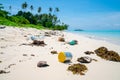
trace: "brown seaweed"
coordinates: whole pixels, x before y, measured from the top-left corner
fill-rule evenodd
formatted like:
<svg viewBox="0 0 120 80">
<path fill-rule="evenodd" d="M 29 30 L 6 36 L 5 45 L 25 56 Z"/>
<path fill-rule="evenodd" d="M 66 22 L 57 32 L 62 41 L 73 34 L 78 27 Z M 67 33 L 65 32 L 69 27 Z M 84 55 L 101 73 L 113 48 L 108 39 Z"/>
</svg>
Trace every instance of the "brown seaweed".
<svg viewBox="0 0 120 80">
<path fill-rule="evenodd" d="M 98 56 L 104 59 L 117 62 L 120 62 L 120 57 L 118 53 L 114 51 L 107 51 L 109 50 L 105 47 L 101 47 L 97 49 L 96 48 L 95 52 L 97 55 Z"/>
<path fill-rule="evenodd" d="M 83 64 L 81 64 L 77 63 L 79 64 L 74 64 L 69 66 L 68 69 L 68 71 L 72 71 L 73 74 L 76 74 L 85 75 L 85 72 L 89 69 Z"/>
</svg>

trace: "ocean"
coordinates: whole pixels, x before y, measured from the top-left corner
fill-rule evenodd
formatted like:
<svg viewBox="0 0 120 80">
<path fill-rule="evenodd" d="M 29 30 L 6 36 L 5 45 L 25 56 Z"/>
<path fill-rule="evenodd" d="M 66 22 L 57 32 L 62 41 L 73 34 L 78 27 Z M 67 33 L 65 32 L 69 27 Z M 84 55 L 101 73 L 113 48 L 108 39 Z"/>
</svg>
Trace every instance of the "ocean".
<svg viewBox="0 0 120 80">
<path fill-rule="evenodd" d="M 92 30 L 78 31 L 69 30 L 66 32 L 68 32 L 76 34 L 85 36 L 91 38 L 101 40 L 102 40 L 118 45 L 120 45 L 120 30 Z"/>
</svg>

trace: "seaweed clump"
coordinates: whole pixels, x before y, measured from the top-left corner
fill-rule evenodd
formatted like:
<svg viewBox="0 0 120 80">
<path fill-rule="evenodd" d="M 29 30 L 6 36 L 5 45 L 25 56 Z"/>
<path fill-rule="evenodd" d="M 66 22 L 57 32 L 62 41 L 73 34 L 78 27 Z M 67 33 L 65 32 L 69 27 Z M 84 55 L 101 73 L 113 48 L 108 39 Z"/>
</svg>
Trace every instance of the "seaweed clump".
<svg viewBox="0 0 120 80">
<path fill-rule="evenodd" d="M 85 75 L 85 72 L 88 70 L 86 66 L 82 64 L 81 64 L 77 63 L 79 64 L 74 64 L 68 67 L 68 71 L 72 71 L 74 75 L 75 74 Z"/>
<path fill-rule="evenodd" d="M 104 59 L 117 62 L 120 62 L 120 57 L 118 53 L 114 51 L 107 51 L 109 50 L 105 47 L 101 47 L 97 49 L 96 48 L 95 52 L 97 55 L 98 56 Z"/>
</svg>

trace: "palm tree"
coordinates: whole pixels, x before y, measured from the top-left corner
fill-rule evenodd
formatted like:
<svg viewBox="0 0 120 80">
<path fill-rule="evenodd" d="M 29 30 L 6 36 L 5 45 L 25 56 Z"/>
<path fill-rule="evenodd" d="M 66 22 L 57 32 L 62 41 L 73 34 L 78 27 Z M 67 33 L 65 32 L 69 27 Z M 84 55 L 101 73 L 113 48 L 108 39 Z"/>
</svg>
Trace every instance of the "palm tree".
<svg viewBox="0 0 120 80">
<path fill-rule="evenodd" d="M 22 9 L 26 9 L 28 5 L 26 2 L 22 4 Z"/>
<path fill-rule="evenodd" d="M 1 3 L 0 5 L 0 10 L 5 8 L 3 6 Z"/>
<path fill-rule="evenodd" d="M 11 13 L 12 11 L 12 6 L 10 4 L 9 9 Z"/>
<path fill-rule="evenodd" d="M 38 13 L 40 13 L 42 9 L 41 7 L 38 7 Z"/>
<path fill-rule="evenodd" d="M 58 7 L 56 7 L 54 11 L 54 13 L 57 17 L 57 12 L 59 12 L 60 11 Z"/>
<path fill-rule="evenodd" d="M 33 8 L 34 9 L 32 4 L 30 7 L 32 13 Z"/>
<path fill-rule="evenodd" d="M 36 11 L 40 14 L 40 13 L 42 9 L 41 7 L 38 7 L 38 11 Z M 37 15 L 38 17 L 38 22 L 40 22 L 40 15 Z"/>
<path fill-rule="evenodd" d="M 51 7 L 50 6 L 49 11 L 51 14 L 53 9 Z"/>
<path fill-rule="evenodd" d="M 57 12 L 59 12 L 60 11 L 58 7 L 56 7 L 55 10 Z"/>
</svg>

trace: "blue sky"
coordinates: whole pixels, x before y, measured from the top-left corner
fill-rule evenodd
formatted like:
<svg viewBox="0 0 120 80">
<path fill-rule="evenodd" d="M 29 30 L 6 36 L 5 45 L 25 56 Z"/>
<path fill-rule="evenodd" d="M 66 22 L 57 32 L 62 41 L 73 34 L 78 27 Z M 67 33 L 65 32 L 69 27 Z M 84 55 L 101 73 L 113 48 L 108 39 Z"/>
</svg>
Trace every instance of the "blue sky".
<svg viewBox="0 0 120 80">
<path fill-rule="evenodd" d="M 57 7 L 61 10 L 60 11 L 57 15 L 61 20 L 62 21 L 67 24 L 72 28 L 78 28 L 86 30 L 104 30 L 102 29 L 109 30 L 120 30 L 120 0 L 4 0 L 0 0 L 0 4 L 1 3 L 4 5 L 6 10 L 8 10 L 8 6 L 12 5 L 12 13 L 16 13 L 19 10 L 21 10 L 21 4 L 25 2 L 26 1 L 28 4 L 28 6 L 33 5 L 34 7 L 34 11 L 32 12 L 36 13 L 37 11 L 37 9 L 40 5 L 42 8 L 42 13 L 48 12 L 48 8 L 50 7 L 54 8 Z M 27 10 L 29 10 L 28 8 Z"/>
</svg>

